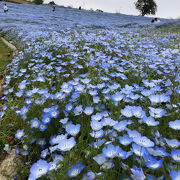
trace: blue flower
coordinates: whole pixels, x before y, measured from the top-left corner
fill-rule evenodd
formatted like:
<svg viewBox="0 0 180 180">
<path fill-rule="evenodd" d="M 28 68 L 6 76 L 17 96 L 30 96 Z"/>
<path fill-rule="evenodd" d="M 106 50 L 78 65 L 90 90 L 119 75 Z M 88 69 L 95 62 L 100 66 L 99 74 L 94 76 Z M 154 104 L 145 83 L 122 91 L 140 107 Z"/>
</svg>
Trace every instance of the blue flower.
<svg viewBox="0 0 180 180">
<path fill-rule="evenodd" d="M 30 175 L 28 179 L 29 180 L 34 180 L 44 175 L 48 172 L 49 168 L 49 164 L 44 160 L 39 160 L 31 166 L 30 171 Z"/>
<path fill-rule="evenodd" d="M 40 157 L 44 159 L 45 157 L 46 159 L 46 157 L 49 153 L 48 149 L 44 149 L 46 150 L 41 151 L 41 156 Z"/>
<path fill-rule="evenodd" d="M 180 130 L 180 120 L 176 120 L 174 121 L 170 121 L 169 123 L 169 127 L 175 130 Z"/>
<path fill-rule="evenodd" d="M 96 155 L 98 156 L 93 157 L 94 160 L 100 165 L 104 164 L 108 159 L 103 153 L 101 154 Z"/>
<path fill-rule="evenodd" d="M 73 136 L 76 136 L 80 131 L 80 124 L 75 125 L 71 124 L 67 127 L 66 128 L 67 133 Z"/>
<path fill-rule="evenodd" d="M 68 177 L 72 178 L 75 177 L 81 173 L 81 172 L 85 167 L 86 166 L 81 163 L 83 162 L 77 162 L 77 164 L 73 165 L 72 166 L 70 170 L 68 170 L 67 175 L 68 173 Z"/>
<path fill-rule="evenodd" d="M 170 176 L 172 179 L 173 180 L 179 180 L 180 178 L 180 170 L 177 171 L 173 170 L 171 171 L 170 172 Z"/>
<path fill-rule="evenodd" d="M 172 139 L 170 140 L 166 138 L 165 139 L 165 140 L 169 147 L 170 146 L 172 148 L 178 148 L 180 146 L 180 142 L 176 139 Z"/>
<path fill-rule="evenodd" d="M 52 118 L 57 118 L 57 117 L 59 113 L 59 111 L 53 108 L 50 110 L 51 119 Z"/>
<path fill-rule="evenodd" d="M 133 116 L 132 107 L 130 106 L 126 106 L 125 108 L 121 110 L 121 114 L 125 116 L 126 117 L 132 117 Z"/>
<path fill-rule="evenodd" d="M 97 121 L 101 120 L 103 118 L 103 114 L 101 113 L 96 113 L 96 114 L 91 116 L 91 120 L 94 121 L 96 120 Z"/>
<path fill-rule="evenodd" d="M 153 117 L 149 116 L 150 117 L 144 117 L 144 122 L 149 126 L 156 126 L 160 123 L 157 121 L 155 121 Z"/>
<path fill-rule="evenodd" d="M 138 156 L 142 156 L 146 153 L 146 149 L 145 148 L 138 145 L 134 143 L 133 142 L 131 151 L 133 152 Z"/>
<path fill-rule="evenodd" d="M 132 180 L 144 180 L 146 178 L 143 172 L 142 168 L 138 168 L 135 166 L 132 168 L 131 169 L 132 175 L 130 176 L 134 179 Z"/>
<path fill-rule="evenodd" d="M 49 124 L 51 122 L 51 118 L 50 114 L 42 114 L 42 122 L 45 124 Z"/>
<path fill-rule="evenodd" d="M 121 121 L 117 123 L 112 127 L 119 132 L 123 131 L 127 128 L 126 127 L 128 124 L 127 120 L 122 120 L 124 121 Z"/>
<path fill-rule="evenodd" d="M 112 100 L 116 102 L 117 102 L 121 101 L 124 97 L 124 95 L 123 95 L 119 92 L 115 93 L 117 94 L 112 95 Z"/>
<path fill-rule="evenodd" d="M 171 156 L 175 161 L 180 162 L 180 150 L 174 149 L 171 151 Z"/>
<path fill-rule="evenodd" d="M 69 138 L 71 139 L 65 139 L 61 140 L 57 146 L 57 148 L 61 151 L 69 151 L 76 145 L 76 141 L 75 141 L 74 137 Z"/>
<path fill-rule="evenodd" d="M 84 111 L 84 112 L 86 115 L 90 115 L 94 112 L 94 108 L 90 106 L 87 106 Z"/>
<path fill-rule="evenodd" d="M 103 128 L 103 123 L 95 120 L 91 121 L 91 125 L 90 123 L 92 129 L 95 131 L 97 131 Z"/>
<path fill-rule="evenodd" d="M 40 121 L 36 118 L 34 118 L 34 119 L 30 121 L 31 125 L 30 127 L 33 128 L 39 128 L 40 124 Z"/>
<path fill-rule="evenodd" d="M 92 131 L 90 134 L 91 136 L 95 138 L 99 138 L 103 137 L 104 133 L 104 131 L 102 129 L 98 131 Z"/>
<path fill-rule="evenodd" d="M 41 123 L 39 127 L 39 128 L 41 132 L 45 131 L 48 127 L 47 125 Z"/>
<path fill-rule="evenodd" d="M 134 138 L 133 141 L 140 146 L 148 148 L 149 147 L 153 147 L 154 146 L 154 142 L 153 142 L 150 140 L 145 136 L 141 136 L 141 137 Z"/>
<path fill-rule="evenodd" d="M 158 169 L 162 167 L 163 160 L 159 160 L 159 161 L 154 158 L 149 159 L 151 160 L 145 162 L 145 164 L 148 168 L 153 169 Z"/>
<path fill-rule="evenodd" d="M 161 108 L 157 108 L 149 107 L 150 111 L 149 112 L 151 116 L 155 118 L 159 118 L 163 117 L 166 113 L 166 111 L 165 110 Z"/>
<path fill-rule="evenodd" d="M 121 152 L 121 150 L 119 146 L 114 146 L 111 144 L 109 144 L 105 149 L 104 147 L 102 151 L 105 156 L 109 158 L 114 158 L 114 157 L 119 155 L 117 154 Z"/>
<path fill-rule="evenodd" d="M 15 135 L 16 138 L 19 139 L 20 139 L 25 135 L 24 130 L 25 129 L 19 130 L 21 129 L 18 129 Z"/>
<path fill-rule="evenodd" d="M 126 134 L 122 135 L 124 136 L 119 136 L 119 142 L 124 145 L 125 145 L 125 146 L 130 144 L 133 140 L 133 138 L 131 138 Z"/>
</svg>

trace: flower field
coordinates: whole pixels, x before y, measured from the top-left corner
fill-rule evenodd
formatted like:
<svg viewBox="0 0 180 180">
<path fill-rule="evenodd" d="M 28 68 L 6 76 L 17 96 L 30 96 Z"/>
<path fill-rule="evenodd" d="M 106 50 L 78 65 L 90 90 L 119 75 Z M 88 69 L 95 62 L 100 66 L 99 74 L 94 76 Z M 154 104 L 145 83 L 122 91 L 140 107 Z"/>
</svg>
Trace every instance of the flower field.
<svg viewBox="0 0 180 180">
<path fill-rule="evenodd" d="M 144 180 L 169 179 L 176 180 L 180 179 L 180 143 L 179 138 L 180 122 L 179 118 L 180 94 L 179 84 L 180 80 L 179 72 L 180 58 L 180 32 L 177 25 L 175 29 L 149 27 L 143 28 L 130 28 L 101 29 L 97 30 L 76 28 L 65 28 L 61 30 L 52 24 L 53 31 L 23 29 L 23 23 L 20 30 L 12 30 L 10 24 L 4 28 L 2 26 L 0 32 L 16 44 L 19 50 L 18 56 L 8 65 L 3 88 L 3 96 L 1 97 L 0 126 L 5 127 L 2 134 L 14 135 L 13 144 L 4 143 L 4 150 L 8 151 L 11 146 L 16 148 L 16 153 L 23 156 L 27 167 L 22 175 L 24 179 L 33 180 L 37 179 L 46 180 L 50 179 L 54 180 L 79 179 L 85 180 L 102 179 L 106 180 L 127 179 Z M 40 23 L 36 27 L 42 28 Z"/>
</svg>

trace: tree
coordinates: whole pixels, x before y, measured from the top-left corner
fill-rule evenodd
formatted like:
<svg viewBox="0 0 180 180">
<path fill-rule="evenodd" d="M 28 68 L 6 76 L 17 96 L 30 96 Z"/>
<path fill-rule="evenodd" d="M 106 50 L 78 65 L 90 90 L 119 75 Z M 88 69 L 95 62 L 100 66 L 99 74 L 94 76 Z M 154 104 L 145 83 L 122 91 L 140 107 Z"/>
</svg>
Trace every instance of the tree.
<svg viewBox="0 0 180 180">
<path fill-rule="evenodd" d="M 153 0 L 138 0 L 135 4 L 137 10 L 140 11 L 140 12 L 142 16 L 150 14 L 154 15 L 155 14 L 157 10 L 157 6 L 155 1 Z"/>
<path fill-rule="evenodd" d="M 34 0 L 33 2 L 38 5 L 43 4 L 43 0 Z"/>
</svg>

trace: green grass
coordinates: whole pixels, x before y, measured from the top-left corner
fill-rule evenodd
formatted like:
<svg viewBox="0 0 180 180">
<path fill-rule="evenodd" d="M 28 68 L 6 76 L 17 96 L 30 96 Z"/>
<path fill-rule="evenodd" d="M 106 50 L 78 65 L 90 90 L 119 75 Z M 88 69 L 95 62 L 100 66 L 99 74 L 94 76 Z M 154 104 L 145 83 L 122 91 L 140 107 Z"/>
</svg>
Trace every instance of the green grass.
<svg viewBox="0 0 180 180">
<path fill-rule="evenodd" d="M 6 69 L 7 63 L 8 65 L 12 56 L 12 50 L 5 45 L 1 39 L 0 40 L 0 79 L 2 78 L 4 70 Z"/>
</svg>

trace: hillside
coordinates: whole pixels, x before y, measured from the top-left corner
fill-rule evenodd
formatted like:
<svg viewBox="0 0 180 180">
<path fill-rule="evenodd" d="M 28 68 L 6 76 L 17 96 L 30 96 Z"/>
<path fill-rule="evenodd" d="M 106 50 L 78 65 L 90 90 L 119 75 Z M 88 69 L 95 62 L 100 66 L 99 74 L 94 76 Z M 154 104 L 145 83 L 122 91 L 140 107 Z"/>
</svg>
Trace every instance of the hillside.
<svg viewBox="0 0 180 180">
<path fill-rule="evenodd" d="M 180 179 L 179 161 L 180 145 L 178 132 L 180 128 L 179 112 L 180 106 L 179 72 L 180 46 L 180 23 L 170 19 L 161 19 L 159 24 L 151 24 L 151 18 L 119 14 L 101 13 L 84 10 L 80 11 L 72 8 L 56 7 L 56 11 L 52 13 L 52 6 L 44 5 L 33 5 L 8 3 L 9 11 L 0 16 L 0 34 L 17 47 L 18 53 L 6 67 L 6 71 L 3 77 L 2 95 L 0 99 L 0 179 L 11 179 L 36 180 L 67 180 L 71 179 L 86 180 L 116 180 L 122 179 L 155 180 L 165 179 L 169 180 Z M 14 162 L 9 166 L 4 162 Z M 14 158 L 10 158 L 12 153 Z"/>
<path fill-rule="evenodd" d="M 34 3 L 24 0 L 6 0 L 6 2 L 16 3 L 21 4 L 34 4 Z"/>
</svg>

